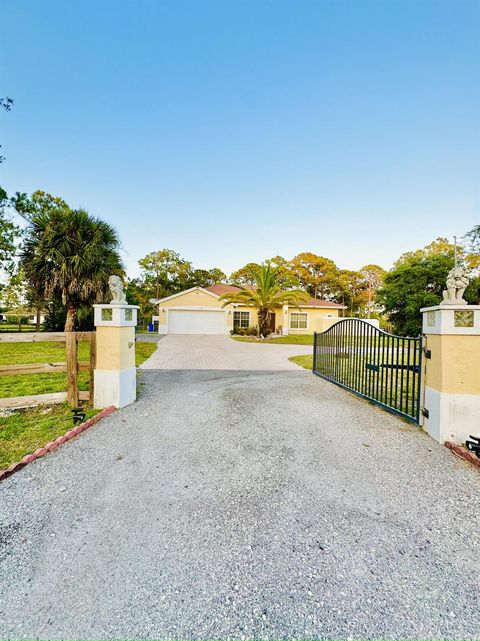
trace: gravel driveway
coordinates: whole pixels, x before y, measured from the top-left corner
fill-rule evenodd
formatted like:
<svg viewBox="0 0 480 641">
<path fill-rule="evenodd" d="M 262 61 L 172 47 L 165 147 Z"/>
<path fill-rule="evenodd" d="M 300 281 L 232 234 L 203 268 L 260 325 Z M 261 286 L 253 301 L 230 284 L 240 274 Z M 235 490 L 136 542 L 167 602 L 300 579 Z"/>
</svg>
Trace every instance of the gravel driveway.
<svg viewBox="0 0 480 641">
<path fill-rule="evenodd" d="M 0 638 L 5 639 L 445 639 L 479 639 L 480 629 L 478 613 L 480 561 L 478 518 L 480 511 L 480 473 L 416 428 L 305 372 L 143 371 L 142 398 L 0 484 Z"/>
<path fill-rule="evenodd" d="M 166 335 L 159 343 L 156 352 L 141 365 L 142 369 L 190 369 L 247 370 L 300 370 L 299 366 L 289 361 L 288 357 L 304 354 L 310 354 L 314 351 L 312 346 L 298 345 L 241 342 L 226 336 L 212 335 Z"/>
</svg>

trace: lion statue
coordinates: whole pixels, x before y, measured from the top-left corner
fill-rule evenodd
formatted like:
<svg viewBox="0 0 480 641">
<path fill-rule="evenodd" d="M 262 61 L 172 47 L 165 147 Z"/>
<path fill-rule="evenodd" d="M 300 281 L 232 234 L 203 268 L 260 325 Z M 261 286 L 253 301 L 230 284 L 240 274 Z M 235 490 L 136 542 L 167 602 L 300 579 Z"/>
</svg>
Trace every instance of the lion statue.
<svg viewBox="0 0 480 641">
<path fill-rule="evenodd" d="M 110 304 L 126 304 L 126 295 L 125 295 L 123 283 L 120 277 L 116 275 L 111 275 L 109 278 L 108 283 L 111 294 L 113 298 L 110 302 Z"/>
<path fill-rule="evenodd" d="M 455 266 L 448 274 L 446 283 L 447 287 L 443 292 L 443 298 L 442 305 L 458 305 L 467 304 L 463 297 L 463 295 L 469 283 L 469 279 L 464 269 L 459 266 Z"/>
</svg>

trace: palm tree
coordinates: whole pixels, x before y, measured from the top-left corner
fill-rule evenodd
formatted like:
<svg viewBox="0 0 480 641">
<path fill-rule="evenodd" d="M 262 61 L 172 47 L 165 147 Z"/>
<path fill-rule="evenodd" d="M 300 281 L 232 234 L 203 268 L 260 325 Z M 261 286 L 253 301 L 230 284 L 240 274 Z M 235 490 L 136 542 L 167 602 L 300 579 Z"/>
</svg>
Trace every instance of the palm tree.
<svg viewBox="0 0 480 641">
<path fill-rule="evenodd" d="M 220 299 L 225 301 L 223 306 L 234 303 L 256 308 L 258 313 L 259 336 L 266 337 L 270 332 L 270 317 L 273 310 L 286 304 L 298 306 L 298 303 L 307 302 L 309 298 L 307 293 L 298 289 L 282 290 L 280 284 L 282 280 L 282 274 L 279 267 L 274 267 L 269 263 L 258 266 L 252 266 L 251 274 L 253 285 L 239 286 L 237 292 L 223 294 Z"/>
<path fill-rule="evenodd" d="M 78 307 L 101 301 L 107 290 L 109 276 L 113 274 L 122 275 L 123 267 L 119 252 L 119 238 L 114 228 L 107 223 L 91 215 L 83 209 L 72 210 L 66 206 L 34 212 L 28 219 L 28 225 L 24 242 L 21 249 L 20 260 L 27 280 L 37 294 L 50 301 L 55 295 L 60 295 L 67 311 L 64 331 L 74 331 Z"/>
</svg>

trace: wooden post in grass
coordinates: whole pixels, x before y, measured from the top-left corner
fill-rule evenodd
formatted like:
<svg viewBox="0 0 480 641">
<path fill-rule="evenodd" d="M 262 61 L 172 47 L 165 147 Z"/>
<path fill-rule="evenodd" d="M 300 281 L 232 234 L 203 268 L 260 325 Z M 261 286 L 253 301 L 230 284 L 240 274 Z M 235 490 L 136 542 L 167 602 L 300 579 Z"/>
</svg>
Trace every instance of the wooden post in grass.
<svg viewBox="0 0 480 641">
<path fill-rule="evenodd" d="M 77 349 L 77 336 L 75 332 L 65 332 L 66 350 L 66 359 L 67 381 L 67 401 L 71 407 L 77 407 L 79 399 L 78 392 L 78 377 L 77 372 L 78 372 Z"/>
</svg>

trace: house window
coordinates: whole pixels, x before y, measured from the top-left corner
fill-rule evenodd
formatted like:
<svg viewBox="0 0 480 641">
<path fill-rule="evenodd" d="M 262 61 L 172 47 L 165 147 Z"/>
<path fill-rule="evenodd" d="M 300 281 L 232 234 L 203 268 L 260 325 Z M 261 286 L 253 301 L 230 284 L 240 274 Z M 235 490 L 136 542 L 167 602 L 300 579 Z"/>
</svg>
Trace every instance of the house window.
<svg viewBox="0 0 480 641">
<path fill-rule="evenodd" d="M 250 312 L 246 311 L 234 311 L 233 318 L 233 322 L 234 328 L 248 328 L 250 324 Z"/>
<path fill-rule="evenodd" d="M 307 329 L 307 313 L 291 313 L 290 318 L 290 329 Z"/>
</svg>

